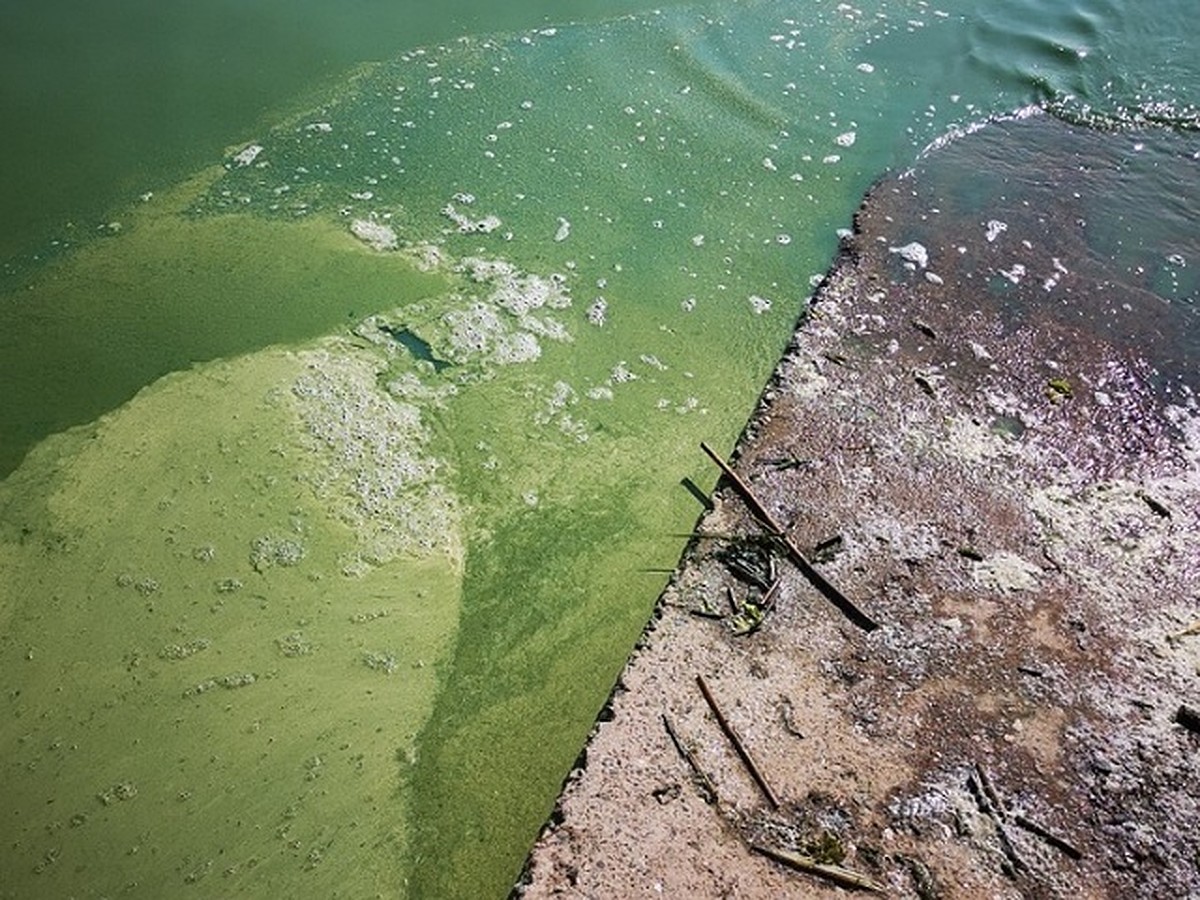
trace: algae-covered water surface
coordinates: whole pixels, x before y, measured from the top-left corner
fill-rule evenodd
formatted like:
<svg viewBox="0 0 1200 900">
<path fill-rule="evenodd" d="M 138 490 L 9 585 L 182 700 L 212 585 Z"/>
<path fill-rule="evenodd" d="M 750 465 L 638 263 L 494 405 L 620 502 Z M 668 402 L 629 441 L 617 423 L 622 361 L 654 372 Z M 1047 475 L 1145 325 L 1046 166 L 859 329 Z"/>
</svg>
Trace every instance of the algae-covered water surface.
<svg viewBox="0 0 1200 900">
<path fill-rule="evenodd" d="M 992 21 L 919 3 L 753 3 L 692 7 L 411 47 L 357 68 L 298 112 L 279 117 L 176 186 L 142 193 L 48 257 L 10 266 L 0 312 L 7 476 L 0 486 L 0 674 L 4 686 L 2 896 L 503 896 L 680 551 L 699 508 L 682 482 L 713 484 L 697 443 L 731 446 L 865 188 L 885 168 L 910 162 L 934 138 L 1041 99 L 1086 112 L 1053 82 L 1086 77 L 1085 54 L 1000 74 L 985 52 Z M 1037 41 L 1098 41 L 1094 11 L 1083 10 Z M 1088 97 L 1113 111 L 1132 98 L 1118 92 Z"/>
</svg>

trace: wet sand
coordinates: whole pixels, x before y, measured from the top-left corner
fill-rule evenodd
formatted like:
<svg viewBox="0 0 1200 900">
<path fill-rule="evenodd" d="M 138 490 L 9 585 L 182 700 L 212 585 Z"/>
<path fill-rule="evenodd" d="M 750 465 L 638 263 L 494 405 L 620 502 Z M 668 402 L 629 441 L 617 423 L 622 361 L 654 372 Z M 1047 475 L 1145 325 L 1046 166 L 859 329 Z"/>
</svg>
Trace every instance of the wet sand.
<svg viewBox="0 0 1200 900">
<path fill-rule="evenodd" d="M 733 469 L 821 574 L 879 625 L 870 632 L 851 621 L 805 578 L 724 477 L 535 847 L 515 897 L 817 897 L 841 895 L 829 876 L 860 877 L 894 897 L 1162 897 L 1200 892 L 1194 837 L 1200 830 L 1200 735 L 1188 712 L 1200 708 L 1200 420 L 1188 385 L 1168 378 L 1153 356 L 1158 302 L 1087 257 L 1081 219 L 995 202 L 986 209 L 956 207 L 919 176 L 884 179 L 874 188 L 733 453 Z M 844 870 L 802 874 L 751 849 L 754 844 L 799 853 Z M 699 675 L 759 769 L 766 788 L 756 783 L 700 691 Z M 1083 299 L 1099 295 L 1126 312 L 1142 343 L 1131 342 L 1117 315 L 1076 316 Z M 757 618 L 746 603 L 771 607 L 751 634 L 736 634 Z"/>
</svg>

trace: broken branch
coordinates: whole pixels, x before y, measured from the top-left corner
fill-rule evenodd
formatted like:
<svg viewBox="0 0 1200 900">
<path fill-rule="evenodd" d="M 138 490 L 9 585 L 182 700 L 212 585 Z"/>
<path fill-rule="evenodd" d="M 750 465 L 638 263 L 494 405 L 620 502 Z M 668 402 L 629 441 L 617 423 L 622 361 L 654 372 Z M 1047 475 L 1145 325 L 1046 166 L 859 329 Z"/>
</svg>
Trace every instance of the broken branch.
<svg viewBox="0 0 1200 900">
<path fill-rule="evenodd" d="M 880 626 L 873 619 L 851 601 L 819 573 L 762 504 L 747 485 L 722 458 L 705 443 L 701 441 L 701 447 L 730 481 L 753 514 L 774 535 L 781 541 L 793 563 L 807 579 L 816 588 L 856 625 L 865 631 L 872 631 Z"/>
</svg>

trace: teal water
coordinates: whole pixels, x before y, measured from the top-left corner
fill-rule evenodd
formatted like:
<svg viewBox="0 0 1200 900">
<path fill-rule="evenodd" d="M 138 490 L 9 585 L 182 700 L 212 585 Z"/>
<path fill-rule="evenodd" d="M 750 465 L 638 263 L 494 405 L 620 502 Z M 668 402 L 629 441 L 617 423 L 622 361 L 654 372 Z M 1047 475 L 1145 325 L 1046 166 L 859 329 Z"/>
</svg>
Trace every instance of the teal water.
<svg viewBox="0 0 1200 900">
<path fill-rule="evenodd" d="M 730 447 L 865 190 L 883 171 L 934 165 L 945 140 L 978 141 L 978 171 L 966 165 L 956 203 L 1013 189 L 1045 209 L 1072 208 L 1096 222 L 1086 248 L 1162 299 L 1176 370 L 1191 371 L 1197 354 L 1195 172 L 1199 73 L 1187 49 L 1188 4 L 1030 1 L 976 4 L 785 2 L 440 6 L 369 2 L 347 6 L 204 3 L 176 11 L 129 4 L 103 15 L 73 2 L 11 9 L 2 109 L 26 128 L 3 152 L 5 274 L 0 302 L 0 507 L 0 665 L 8 708 L 0 730 L 6 791 L 0 896 L 117 894 L 502 896 L 508 889 L 699 511 L 679 481 L 713 484 L 697 442 Z M 1043 109 L 1095 135 L 1069 149 L 1005 142 L 988 118 Z M 1089 194 L 1089 169 L 1117 175 Z"/>
</svg>

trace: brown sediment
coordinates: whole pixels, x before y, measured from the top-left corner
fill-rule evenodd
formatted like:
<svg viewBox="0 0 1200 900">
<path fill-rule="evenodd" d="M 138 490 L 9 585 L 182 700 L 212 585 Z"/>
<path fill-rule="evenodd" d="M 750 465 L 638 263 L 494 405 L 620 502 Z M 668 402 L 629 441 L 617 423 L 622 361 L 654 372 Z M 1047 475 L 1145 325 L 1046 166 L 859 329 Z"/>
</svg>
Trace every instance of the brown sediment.
<svg viewBox="0 0 1200 900">
<path fill-rule="evenodd" d="M 874 188 L 735 450 L 733 468 L 789 545 L 834 547 L 820 575 L 870 611 L 876 630 L 855 628 L 779 551 L 779 589 L 759 628 L 739 637 L 727 621 L 690 613 L 725 609 L 727 589 L 745 603 L 762 598 L 725 563 L 730 534 L 762 541 L 765 527 L 728 478 L 723 480 L 588 744 L 585 767 L 573 772 L 514 892 L 521 897 L 835 897 L 846 889 L 751 851 L 771 846 L 880 886 L 890 897 L 1184 897 L 1200 893 L 1200 743 L 1189 715 L 1200 702 L 1200 638 L 1192 637 L 1200 598 L 1200 427 L 1187 389 L 1167 403 L 1139 349 L 1062 316 L 1037 274 L 1058 273 L 1052 290 L 1079 296 L 1109 277 L 1081 263 L 1080 236 L 1067 226 L 1024 236 L 1015 209 L 1004 238 L 1028 257 L 1029 280 L 999 295 L 985 276 L 996 250 L 980 221 L 913 229 L 931 213 L 919 183 L 889 178 Z M 726 717 L 762 772 L 755 776 L 730 745 L 695 686 L 699 677 L 715 688 Z M 927 245 L 928 270 L 892 250 L 918 238 Z M 755 781 L 770 781 L 776 809 Z"/>
</svg>

